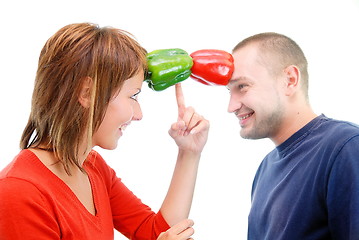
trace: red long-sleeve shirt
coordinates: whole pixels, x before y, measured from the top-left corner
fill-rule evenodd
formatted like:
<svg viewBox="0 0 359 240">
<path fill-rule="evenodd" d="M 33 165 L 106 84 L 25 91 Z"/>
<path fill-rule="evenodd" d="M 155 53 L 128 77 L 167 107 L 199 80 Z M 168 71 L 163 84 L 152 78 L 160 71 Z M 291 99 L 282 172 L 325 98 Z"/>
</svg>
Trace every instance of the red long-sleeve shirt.
<svg viewBox="0 0 359 240">
<path fill-rule="evenodd" d="M 29 150 L 22 150 L 8 166 L 0 172 L 0 240 L 7 240 L 25 239 L 48 240 L 62 239 L 67 240 L 108 240 L 114 238 L 114 228 L 131 239 L 142 240 L 156 239 L 160 232 L 166 231 L 169 227 L 159 211 L 156 215 L 148 206 L 142 203 L 121 181 L 96 151 L 92 151 L 85 162 L 84 167 L 90 179 L 96 211 L 96 215 L 91 215 L 67 185 L 55 175 Z"/>
</svg>

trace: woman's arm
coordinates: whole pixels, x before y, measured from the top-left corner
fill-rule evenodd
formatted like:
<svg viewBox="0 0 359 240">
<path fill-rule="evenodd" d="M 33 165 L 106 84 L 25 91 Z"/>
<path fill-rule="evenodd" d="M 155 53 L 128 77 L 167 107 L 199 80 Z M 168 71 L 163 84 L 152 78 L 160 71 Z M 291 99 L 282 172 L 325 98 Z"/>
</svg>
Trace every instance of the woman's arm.
<svg viewBox="0 0 359 240">
<path fill-rule="evenodd" d="M 192 202 L 195 185 L 201 152 L 207 140 L 209 128 L 209 122 L 197 113 L 195 111 L 192 107 L 185 107 L 184 98 L 180 84 L 176 84 L 176 95 L 178 107 L 178 121 L 171 126 L 169 133 L 175 141 L 179 148 L 177 161 L 169 189 L 160 210 L 163 216 L 169 225 L 172 226 L 184 219 L 188 218 Z"/>
</svg>

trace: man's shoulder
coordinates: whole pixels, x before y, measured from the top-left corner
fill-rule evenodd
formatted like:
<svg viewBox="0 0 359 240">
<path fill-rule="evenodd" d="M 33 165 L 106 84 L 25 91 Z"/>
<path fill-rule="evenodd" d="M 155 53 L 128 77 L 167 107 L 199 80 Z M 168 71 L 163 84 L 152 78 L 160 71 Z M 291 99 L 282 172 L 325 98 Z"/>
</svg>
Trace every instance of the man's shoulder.
<svg viewBox="0 0 359 240">
<path fill-rule="evenodd" d="M 349 121 L 335 119 L 331 118 L 323 117 L 321 123 L 318 127 L 318 129 L 325 132 L 329 136 L 336 136 L 340 135 L 350 137 L 359 135 L 359 125 Z"/>
<path fill-rule="evenodd" d="M 312 141 L 314 146 L 320 147 L 324 150 L 325 149 L 331 149 L 342 148 L 346 144 L 350 143 L 352 139 L 357 139 L 359 136 L 359 126 L 353 122 L 324 117 L 321 118 L 320 122 L 313 130 L 309 137 Z M 358 143 L 354 142 L 355 146 Z"/>
</svg>

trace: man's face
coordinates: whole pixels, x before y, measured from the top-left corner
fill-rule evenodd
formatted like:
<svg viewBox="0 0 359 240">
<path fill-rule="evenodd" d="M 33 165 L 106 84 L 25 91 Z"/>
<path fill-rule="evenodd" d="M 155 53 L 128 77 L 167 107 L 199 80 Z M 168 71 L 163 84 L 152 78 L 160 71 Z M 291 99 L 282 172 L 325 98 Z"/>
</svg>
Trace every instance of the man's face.
<svg viewBox="0 0 359 240">
<path fill-rule="evenodd" d="M 237 50 L 233 53 L 235 70 L 229 83 L 227 86 L 230 92 L 230 100 L 228 108 L 228 112 L 233 113 L 238 117 L 241 128 L 240 135 L 244 138 L 252 139 L 269 138 L 273 138 L 277 134 L 280 127 L 285 110 L 279 85 L 280 81 L 271 74 L 269 72 L 258 54 L 256 45 L 251 44 Z"/>
</svg>

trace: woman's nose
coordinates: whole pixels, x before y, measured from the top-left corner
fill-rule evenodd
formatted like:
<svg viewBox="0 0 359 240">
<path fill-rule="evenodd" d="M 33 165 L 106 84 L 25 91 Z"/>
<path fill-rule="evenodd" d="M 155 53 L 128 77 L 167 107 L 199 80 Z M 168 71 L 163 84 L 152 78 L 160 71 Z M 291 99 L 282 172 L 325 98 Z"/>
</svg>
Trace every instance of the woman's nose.
<svg viewBox="0 0 359 240">
<path fill-rule="evenodd" d="M 143 117 L 142 111 L 139 103 L 137 103 L 136 105 L 135 103 L 134 111 L 133 120 L 138 121 L 142 119 Z"/>
</svg>

